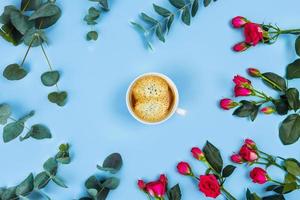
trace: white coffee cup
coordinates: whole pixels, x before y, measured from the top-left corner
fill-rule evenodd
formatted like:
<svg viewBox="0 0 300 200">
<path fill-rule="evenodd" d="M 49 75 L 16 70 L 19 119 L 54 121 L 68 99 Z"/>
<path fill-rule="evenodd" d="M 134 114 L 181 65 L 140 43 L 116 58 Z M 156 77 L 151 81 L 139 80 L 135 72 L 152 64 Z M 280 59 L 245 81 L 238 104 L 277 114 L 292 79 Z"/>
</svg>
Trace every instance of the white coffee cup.
<svg viewBox="0 0 300 200">
<path fill-rule="evenodd" d="M 151 73 L 146 73 L 139 76 L 134 79 L 129 86 L 127 90 L 126 97 L 126 102 L 128 110 L 133 117 L 138 121 L 144 124 L 151 125 L 161 124 L 162 123 L 166 121 L 176 113 L 182 116 L 185 116 L 187 112 L 186 110 L 178 107 L 179 101 L 179 95 L 178 90 L 176 86 L 172 80 L 170 78 L 163 74 L 154 72 L 149 72 Z M 152 122 L 146 121 L 138 117 L 132 109 L 131 103 L 130 100 L 131 91 L 133 86 L 136 82 L 139 79 L 146 76 L 151 76 L 151 75 L 160 77 L 161 78 L 165 80 L 171 88 L 174 94 L 175 100 L 175 101 L 173 104 L 172 110 L 169 112 L 168 116 L 163 119 L 160 121 L 156 122 Z"/>
</svg>

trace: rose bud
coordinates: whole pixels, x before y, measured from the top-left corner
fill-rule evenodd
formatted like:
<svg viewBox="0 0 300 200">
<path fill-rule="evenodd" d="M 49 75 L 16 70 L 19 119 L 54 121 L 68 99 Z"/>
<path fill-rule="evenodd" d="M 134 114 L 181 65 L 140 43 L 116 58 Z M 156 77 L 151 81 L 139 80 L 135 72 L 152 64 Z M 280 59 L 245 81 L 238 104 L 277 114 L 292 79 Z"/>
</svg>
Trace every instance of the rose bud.
<svg viewBox="0 0 300 200">
<path fill-rule="evenodd" d="M 197 159 L 197 160 L 204 161 L 205 159 L 204 153 L 203 153 L 201 149 L 197 147 L 193 147 L 191 150 L 193 157 Z"/>
<path fill-rule="evenodd" d="M 241 42 L 233 46 L 233 50 L 237 52 L 242 52 L 246 50 L 251 46 L 249 45 L 248 44 L 244 42 Z"/>
<path fill-rule="evenodd" d="M 142 190 L 144 190 L 146 186 L 145 182 L 142 180 L 138 180 L 138 187 Z"/>
<path fill-rule="evenodd" d="M 265 107 L 260 110 L 262 113 L 269 115 L 267 114 L 271 114 L 275 112 L 275 109 L 271 107 Z"/>
<path fill-rule="evenodd" d="M 239 75 L 235 75 L 237 76 L 234 76 L 233 81 L 237 86 L 251 86 L 251 81 Z"/>
<path fill-rule="evenodd" d="M 239 154 L 243 159 L 244 160 L 248 162 L 254 162 L 258 159 L 258 155 L 256 151 L 250 148 L 249 148 L 247 144 L 244 144 L 241 148 L 239 152 Z"/>
<path fill-rule="evenodd" d="M 220 107 L 225 110 L 228 110 L 233 108 L 239 105 L 239 103 L 233 101 L 233 100 L 226 98 L 224 100 L 223 98 L 220 102 Z"/>
<path fill-rule="evenodd" d="M 199 186 L 198 184 L 198 186 L 200 191 L 205 194 L 206 197 L 217 198 L 221 193 L 220 189 L 220 185 L 217 179 L 214 175 L 210 174 L 208 175 L 204 175 L 200 176 Z"/>
<path fill-rule="evenodd" d="M 244 144 L 246 144 L 249 148 L 253 149 L 256 149 L 256 144 L 253 140 L 249 139 L 245 139 Z"/>
<path fill-rule="evenodd" d="M 252 68 L 248 68 L 248 70 L 247 71 L 250 76 L 255 77 L 260 77 L 261 75 L 260 71 L 258 69 Z"/>
<path fill-rule="evenodd" d="M 250 96 L 252 94 L 252 90 L 238 86 L 237 85 L 234 89 L 235 97 L 244 96 Z"/>
<path fill-rule="evenodd" d="M 269 179 L 267 173 L 264 169 L 257 167 L 256 167 L 250 172 L 250 176 L 253 182 L 255 183 L 262 184 L 266 183 Z"/>
<path fill-rule="evenodd" d="M 235 154 L 231 156 L 231 161 L 238 164 L 242 164 L 243 162 L 243 161 L 242 157 L 238 154 Z"/>
<path fill-rule="evenodd" d="M 258 24 L 250 22 L 245 24 L 244 29 L 245 42 L 250 45 L 254 46 L 258 44 L 259 42 L 263 40 L 263 31 L 262 27 Z"/>
<path fill-rule="evenodd" d="M 239 16 L 235 17 L 232 19 L 232 24 L 234 28 L 239 28 L 243 27 L 247 22 L 248 24 L 248 20 L 246 18 Z"/>
<path fill-rule="evenodd" d="M 180 174 L 185 175 L 192 176 L 193 174 L 193 173 L 190 166 L 187 162 L 181 162 L 177 165 L 177 169 Z"/>
</svg>

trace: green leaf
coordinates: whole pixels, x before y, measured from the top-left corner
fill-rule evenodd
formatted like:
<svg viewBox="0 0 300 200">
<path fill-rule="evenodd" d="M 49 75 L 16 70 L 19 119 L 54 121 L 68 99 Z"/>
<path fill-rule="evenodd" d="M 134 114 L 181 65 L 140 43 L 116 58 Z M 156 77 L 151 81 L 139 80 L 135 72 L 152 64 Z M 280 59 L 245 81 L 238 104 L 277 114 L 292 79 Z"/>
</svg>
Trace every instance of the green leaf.
<svg viewBox="0 0 300 200">
<path fill-rule="evenodd" d="M 48 17 L 56 15 L 61 12 L 60 8 L 56 5 L 52 3 L 48 2 L 50 3 L 46 3 L 43 5 L 30 16 L 29 20 L 34 20 L 40 18 Z"/>
<path fill-rule="evenodd" d="M 47 172 L 44 171 L 36 175 L 35 179 L 34 180 L 34 187 L 38 189 L 41 189 L 45 187 L 49 182 L 51 178 L 50 177 Z"/>
<path fill-rule="evenodd" d="M 272 103 L 274 104 L 276 111 L 279 115 L 286 115 L 288 113 L 289 109 L 289 105 L 287 97 L 285 95 L 281 95 L 280 98 L 280 99 L 273 100 Z"/>
<path fill-rule="evenodd" d="M 184 0 L 169 0 L 170 3 L 175 7 L 179 9 L 183 8 L 185 5 L 185 4 Z"/>
<path fill-rule="evenodd" d="M 145 28 L 141 25 L 135 22 L 130 22 L 133 27 L 139 31 L 140 31 L 144 34 L 148 33 L 147 32 Z"/>
<path fill-rule="evenodd" d="M 164 34 L 163 34 L 161 25 L 159 23 L 156 28 L 156 34 L 158 38 L 160 41 L 165 42 Z"/>
<path fill-rule="evenodd" d="M 168 10 L 167 9 L 162 7 L 155 4 L 153 4 L 153 5 L 155 12 L 164 17 L 168 17 L 172 15 L 172 13 Z"/>
<path fill-rule="evenodd" d="M 174 20 L 174 15 L 171 15 L 166 24 L 167 28 L 167 32 L 169 32 L 172 24 Z"/>
<path fill-rule="evenodd" d="M 297 177 L 289 173 L 286 173 L 284 181 L 284 183 L 291 183 L 296 182 L 297 179 L 295 178 Z"/>
<path fill-rule="evenodd" d="M 43 167 L 44 169 L 48 174 L 49 175 L 55 176 L 57 172 L 58 166 L 57 161 L 53 158 L 52 157 L 50 158 L 44 163 Z"/>
<path fill-rule="evenodd" d="M 88 14 L 89 18 L 90 18 L 94 20 L 96 20 L 100 17 L 101 11 L 94 7 L 90 7 L 88 11 Z"/>
<path fill-rule="evenodd" d="M 246 194 L 246 199 L 249 200 L 261 200 L 261 198 L 255 193 L 251 193 L 251 192 L 248 188 Z"/>
<path fill-rule="evenodd" d="M 8 200 L 15 199 L 17 197 L 16 194 L 16 187 L 12 187 L 5 189 L 6 190 L 2 193 L 1 200 Z"/>
<path fill-rule="evenodd" d="M 59 147 L 59 152 L 56 154 L 55 158 L 57 162 L 64 164 L 69 164 L 71 161 L 71 159 L 69 155 L 69 144 L 67 143 L 65 144 L 61 144 Z"/>
<path fill-rule="evenodd" d="M 236 168 L 236 167 L 232 165 L 228 165 L 223 169 L 222 173 L 222 177 L 226 177 L 225 178 L 230 176 L 234 171 Z"/>
<path fill-rule="evenodd" d="M 24 15 L 19 11 L 12 11 L 10 17 L 11 22 L 14 26 L 20 33 L 24 35 L 26 32 L 28 30 L 34 26 L 34 22 L 30 21 L 29 22 L 29 17 Z"/>
<path fill-rule="evenodd" d="M 300 164 L 297 160 L 293 159 L 288 159 L 284 161 L 285 166 L 288 172 L 293 175 L 296 176 L 300 176 Z"/>
<path fill-rule="evenodd" d="M 34 116 L 35 112 L 36 111 L 30 111 L 30 112 L 22 117 L 17 121 L 19 121 L 23 123 L 24 123 L 29 119 Z"/>
<path fill-rule="evenodd" d="M 111 177 L 107 179 L 102 183 L 102 186 L 111 190 L 112 190 L 116 189 L 119 185 L 120 184 L 120 180 L 118 178 L 114 177 Z"/>
<path fill-rule="evenodd" d="M 40 140 L 50 138 L 52 137 L 50 130 L 45 126 L 41 124 L 35 124 L 37 125 L 33 125 L 30 130 L 26 135 L 25 137 L 21 137 L 20 139 L 21 141 L 25 139 L 29 139 L 27 138 L 31 137 L 35 139 Z"/>
<path fill-rule="evenodd" d="M 291 109 L 292 108 L 295 112 L 299 109 L 300 105 L 299 96 L 299 91 L 295 88 L 290 88 L 286 91 L 286 95 L 288 102 L 288 103 Z"/>
<path fill-rule="evenodd" d="M 96 41 L 98 38 L 98 33 L 95 31 L 91 31 L 87 33 L 86 38 L 88 41 L 92 40 Z"/>
<path fill-rule="evenodd" d="M 43 73 L 41 76 L 41 80 L 43 84 L 44 85 L 50 87 L 48 86 L 52 86 L 54 85 L 58 82 L 60 77 L 60 73 L 57 71 L 50 71 Z"/>
<path fill-rule="evenodd" d="M 19 80 L 23 78 L 27 75 L 28 72 L 23 68 L 20 65 L 16 64 L 11 64 L 7 66 L 3 72 L 3 76 L 8 80 Z"/>
<path fill-rule="evenodd" d="M 280 194 L 277 194 L 268 196 L 262 198 L 262 200 L 285 200 L 284 196 Z"/>
<path fill-rule="evenodd" d="M 46 17 L 42 17 L 34 20 L 35 22 L 35 27 L 38 29 L 45 29 L 50 27 L 56 23 L 60 18 L 62 13 L 60 9 L 59 9 L 57 13 L 54 15 Z"/>
<path fill-rule="evenodd" d="M 29 176 L 16 187 L 16 195 L 21 196 L 19 195 L 24 196 L 25 196 L 32 192 L 34 187 L 34 183 L 33 185 L 34 179 L 32 172 Z"/>
<path fill-rule="evenodd" d="M 121 168 L 123 164 L 123 161 L 121 155 L 118 153 L 114 153 L 110 155 L 104 160 L 102 166 L 98 165 L 97 166 L 98 169 L 104 171 L 109 171 L 109 172 L 114 174 L 118 172 Z"/>
<path fill-rule="evenodd" d="M 210 0 L 204 0 L 204 5 L 205 7 L 209 6 L 212 1 Z"/>
<path fill-rule="evenodd" d="M 223 166 L 223 160 L 221 156 L 220 151 L 212 144 L 208 141 L 207 142 L 205 146 L 204 145 L 203 151 L 208 162 L 216 172 L 221 173 Z"/>
<path fill-rule="evenodd" d="M 108 195 L 110 191 L 108 188 L 104 188 L 100 191 L 102 192 L 99 192 L 97 196 L 97 200 L 106 200 Z"/>
<path fill-rule="evenodd" d="M 295 43 L 295 49 L 298 56 L 300 56 L 300 36 L 298 36 Z"/>
<path fill-rule="evenodd" d="M 108 11 L 109 9 L 108 1 L 106 0 L 90 0 L 88 1 L 97 2 L 101 5 L 104 10 Z"/>
<path fill-rule="evenodd" d="M 191 17 L 190 12 L 188 7 L 185 7 L 183 10 L 181 18 L 184 23 L 189 26 L 191 21 Z"/>
<path fill-rule="evenodd" d="M 67 92 L 63 91 L 61 92 L 53 92 L 48 95 L 48 100 L 53 103 L 57 104 L 59 106 L 63 106 L 67 103 L 67 99 L 68 95 Z"/>
<path fill-rule="evenodd" d="M 7 104 L 3 103 L 5 104 L 0 104 L 0 124 L 3 125 L 7 123 L 7 121 L 9 118 L 11 114 L 11 107 Z"/>
<path fill-rule="evenodd" d="M 156 25 L 160 23 L 159 22 L 153 18 L 144 13 L 141 13 L 141 16 L 142 20 L 152 25 Z"/>
<path fill-rule="evenodd" d="M 41 6 L 42 2 L 42 0 L 22 0 L 21 3 L 21 10 L 27 11 L 31 11 L 36 10 Z"/>
<path fill-rule="evenodd" d="M 275 90 L 284 92 L 287 88 L 286 82 L 284 78 L 276 74 L 271 72 L 267 72 L 262 74 L 263 78 L 264 79 L 262 79 L 265 84 L 270 87 L 274 89 Z"/>
<path fill-rule="evenodd" d="M 253 122 L 256 118 L 258 113 L 259 107 L 254 103 L 249 101 L 243 100 L 239 103 L 243 104 L 237 108 L 233 113 L 233 115 L 240 117 L 250 117 L 250 118 Z"/>
<path fill-rule="evenodd" d="M 101 183 L 100 183 L 96 177 L 97 176 L 91 176 L 85 181 L 85 185 L 86 189 L 95 189 L 100 190 L 102 187 Z"/>
<path fill-rule="evenodd" d="M 291 182 L 293 183 L 288 183 L 283 185 L 283 193 L 282 191 L 283 194 L 291 192 L 297 189 L 298 186 L 296 182 Z"/>
<path fill-rule="evenodd" d="M 167 195 L 169 199 L 170 200 L 181 200 L 182 195 L 181 194 L 181 190 L 179 184 L 177 184 L 171 188 L 167 193 Z"/>
<path fill-rule="evenodd" d="M 23 132 L 24 128 L 24 123 L 20 121 L 15 121 L 17 122 L 13 122 L 6 125 L 3 130 L 3 140 L 5 143 L 9 142 L 14 139 L 16 138 Z"/>
<path fill-rule="evenodd" d="M 96 197 L 98 193 L 98 191 L 97 190 L 92 188 L 93 189 L 89 189 L 87 190 L 88 194 L 92 196 L 92 197 Z"/>
<path fill-rule="evenodd" d="M 0 23 L 2 24 L 6 24 L 10 23 L 10 16 L 13 11 L 18 11 L 18 10 L 15 6 L 11 5 L 6 6 L 4 7 L 4 11 L 0 17 Z"/>
<path fill-rule="evenodd" d="M 47 42 L 47 38 L 43 30 L 37 30 L 37 29 L 33 27 L 34 28 L 29 29 L 24 36 L 24 44 L 28 46 L 32 45 L 30 46 L 34 47 L 39 46 L 41 43 L 46 42 Z"/>
<path fill-rule="evenodd" d="M 283 144 L 286 145 L 292 144 L 296 142 L 299 139 L 300 135 L 300 118 L 299 114 L 291 114 L 284 120 L 280 126 L 279 133 L 280 138 Z"/>
<path fill-rule="evenodd" d="M 51 178 L 53 182 L 57 184 L 59 186 L 64 188 L 68 188 L 67 185 L 64 184 L 66 183 L 62 182 L 64 181 L 59 178 L 60 177 L 55 176 Z"/>
<path fill-rule="evenodd" d="M 286 75 L 287 79 L 291 79 L 300 78 L 300 59 L 295 60 L 292 64 L 291 62 L 287 67 L 287 71 Z"/>
<path fill-rule="evenodd" d="M 191 14 L 193 18 L 194 17 L 195 17 L 198 11 L 199 7 L 199 0 L 194 0 L 192 6 Z"/>
<path fill-rule="evenodd" d="M 20 44 L 22 42 L 23 36 L 10 22 L 8 24 L 4 24 L 1 28 L 0 31 L 0 35 L 2 38 L 16 46 Z"/>
</svg>

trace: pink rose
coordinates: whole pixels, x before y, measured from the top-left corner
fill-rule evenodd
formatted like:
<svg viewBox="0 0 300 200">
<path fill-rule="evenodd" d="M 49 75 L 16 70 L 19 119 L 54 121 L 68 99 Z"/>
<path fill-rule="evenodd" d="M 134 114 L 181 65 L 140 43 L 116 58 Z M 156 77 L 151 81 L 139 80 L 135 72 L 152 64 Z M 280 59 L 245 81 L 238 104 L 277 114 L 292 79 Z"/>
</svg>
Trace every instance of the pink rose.
<svg viewBox="0 0 300 200">
<path fill-rule="evenodd" d="M 251 46 L 249 45 L 248 44 L 244 42 L 241 42 L 233 46 L 233 50 L 237 52 L 241 52 L 246 50 Z"/>
<path fill-rule="evenodd" d="M 146 186 L 145 182 L 142 180 L 138 180 L 138 186 L 141 190 L 145 190 L 144 189 Z"/>
<path fill-rule="evenodd" d="M 253 93 L 252 92 L 251 90 L 240 86 L 236 86 L 234 89 L 235 97 L 244 96 L 249 96 Z"/>
<path fill-rule="evenodd" d="M 226 98 L 224 100 L 223 98 L 220 102 L 220 107 L 225 110 L 228 110 L 235 107 L 239 105 L 239 103 L 233 101 L 233 100 Z"/>
<path fill-rule="evenodd" d="M 239 154 L 235 154 L 231 156 L 232 163 L 233 162 L 238 164 L 242 164 L 243 163 L 243 159 Z"/>
<path fill-rule="evenodd" d="M 196 158 L 196 159 L 202 161 L 200 160 L 205 160 L 205 158 L 204 154 L 201 149 L 197 147 L 193 147 L 191 150 L 193 157 Z"/>
<path fill-rule="evenodd" d="M 189 175 L 189 176 L 193 175 L 193 173 L 190 166 L 187 162 L 180 162 L 179 164 L 178 162 L 177 168 L 178 172 L 183 175 Z"/>
<path fill-rule="evenodd" d="M 246 140 L 245 138 L 244 144 L 246 144 L 249 148 L 254 149 L 256 148 L 256 143 L 252 140 L 248 138 Z"/>
<path fill-rule="evenodd" d="M 245 161 L 252 162 L 256 161 L 258 159 L 258 155 L 256 151 L 250 148 L 249 148 L 247 144 L 244 144 L 241 148 L 239 152 L 239 154 Z"/>
<path fill-rule="evenodd" d="M 234 17 L 232 20 L 232 24 L 234 28 L 239 28 L 243 27 L 247 22 L 248 24 L 248 20 L 245 18 L 241 16 L 236 16 L 238 17 Z"/>
<path fill-rule="evenodd" d="M 161 198 L 166 194 L 167 188 L 167 177 L 165 175 L 161 175 L 159 179 L 159 180 L 147 183 L 148 184 L 143 183 L 145 182 L 141 180 L 138 181 L 138 185 L 140 189 L 141 189 L 148 194 L 153 197 L 157 198 Z"/>
<path fill-rule="evenodd" d="M 252 68 L 248 68 L 248 70 L 247 71 L 250 76 L 255 77 L 260 77 L 261 75 L 260 71 L 258 69 Z"/>
<path fill-rule="evenodd" d="M 233 81 L 237 86 L 247 86 L 251 85 L 251 81 L 239 75 L 235 75 L 237 76 L 234 76 Z"/>
<path fill-rule="evenodd" d="M 253 46 L 257 45 L 259 42 L 263 40 L 263 31 L 262 27 L 258 24 L 250 22 L 248 23 L 246 23 L 244 27 L 245 42 Z"/>
<path fill-rule="evenodd" d="M 202 193 L 204 193 L 206 197 L 217 198 L 221 193 L 220 189 L 220 185 L 217 179 L 214 175 L 210 174 L 208 175 L 204 175 L 200 176 L 199 189 Z"/>
<path fill-rule="evenodd" d="M 269 179 L 267 173 L 264 169 L 257 167 L 256 167 L 250 172 L 250 176 L 253 182 L 255 183 L 262 184 L 266 183 Z"/>
</svg>

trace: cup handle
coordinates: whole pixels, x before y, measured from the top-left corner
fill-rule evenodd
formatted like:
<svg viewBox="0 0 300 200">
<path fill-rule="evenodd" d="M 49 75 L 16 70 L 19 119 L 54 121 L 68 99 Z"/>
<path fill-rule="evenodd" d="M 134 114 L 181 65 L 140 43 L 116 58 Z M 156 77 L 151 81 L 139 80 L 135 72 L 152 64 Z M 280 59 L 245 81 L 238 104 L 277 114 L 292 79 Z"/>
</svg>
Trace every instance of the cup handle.
<svg viewBox="0 0 300 200">
<path fill-rule="evenodd" d="M 177 114 L 181 116 L 185 116 L 187 114 L 187 110 L 181 108 L 177 108 L 176 111 Z"/>
</svg>

